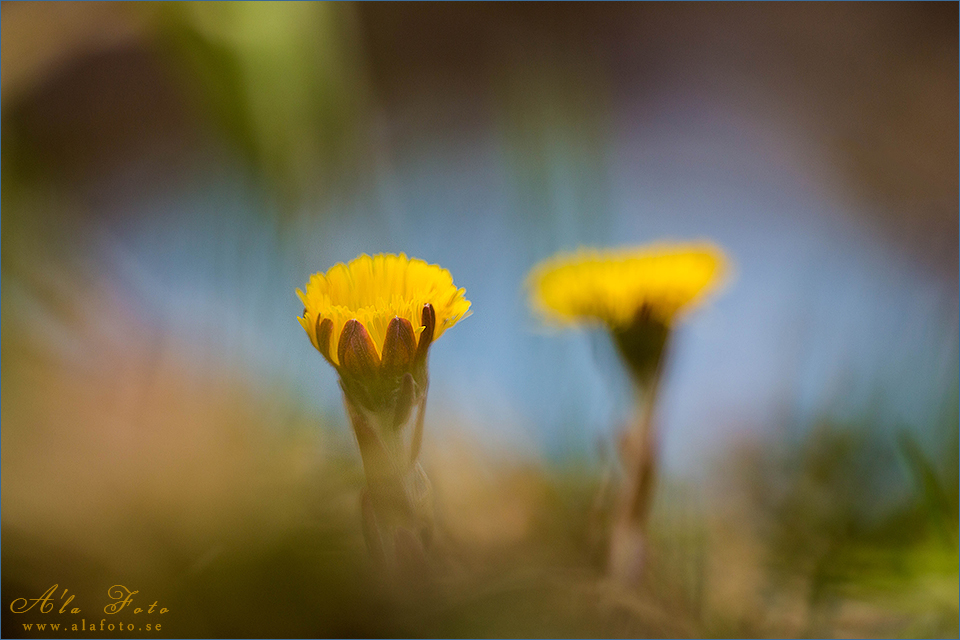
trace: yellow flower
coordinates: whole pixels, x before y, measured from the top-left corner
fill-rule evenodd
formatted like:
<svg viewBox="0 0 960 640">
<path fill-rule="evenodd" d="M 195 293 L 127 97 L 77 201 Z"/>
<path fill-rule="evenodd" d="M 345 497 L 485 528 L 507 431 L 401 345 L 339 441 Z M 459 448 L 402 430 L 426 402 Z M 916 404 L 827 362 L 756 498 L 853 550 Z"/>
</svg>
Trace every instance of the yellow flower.
<svg viewBox="0 0 960 640">
<path fill-rule="evenodd" d="M 573 254 L 556 256 L 541 263 L 532 271 L 529 279 L 533 305 L 545 319 L 560 324 L 571 324 L 583 321 L 600 321 L 615 330 L 623 330 L 633 325 L 640 314 L 648 314 L 664 325 L 669 325 L 678 315 L 702 302 L 705 297 L 719 287 L 728 271 L 726 258 L 720 249 L 709 243 L 681 244 L 660 243 L 629 249 L 602 251 L 583 249 Z"/>
<path fill-rule="evenodd" d="M 298 318 L 314 346 L 336 367 L 341 368 L 342 343 L 352 340 L 367 340 L 361 333 L 368 335 L 375 352 L 376 366 L 384 356 L 389 360 L 393 355 L 384 355 L 384 344 L 393 326 L 394 336 L 391 340 L 407 346 L 418 335 L 422 344 L 411 347 L 424 349 L 449 328 L 470 314 L 470 302 L 464 297 L 465 289 L 455 287 L 449 270 L 401 255 L 381 254 L 372 257 L 364 254 L 346 264 L 338 263 L 326 272 L 312 275 L 304 292 L 298 289 L 297 293 L 304 306 L 304 315 Z M 428 337 L 421 335 L 428 322 L 427 315 L 433 315 L 432 335 Z M 357 322 L 364 331 L 355 329 Z M 408 335 L 408 325 L 414 335 Z M 432 310 L 426 313 L 427 304 Z M 392 322 L 397 317 L 401 322 Z"/>
</svg>

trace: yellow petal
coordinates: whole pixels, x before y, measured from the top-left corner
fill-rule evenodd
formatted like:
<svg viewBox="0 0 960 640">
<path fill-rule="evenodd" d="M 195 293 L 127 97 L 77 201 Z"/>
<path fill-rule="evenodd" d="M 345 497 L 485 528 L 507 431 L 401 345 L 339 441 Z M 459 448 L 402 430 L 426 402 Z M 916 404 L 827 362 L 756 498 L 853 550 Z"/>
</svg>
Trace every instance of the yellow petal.
<svg viewBox="0 0 960 640">
<path fill-rule="evenodd" d="M 615 328 L 628 327 L 643 307 L 669 325 L 679 314 L 698 305 L 722 284 L 729 269 L 725 254 L 716 246 L 704 242 L 693 244 L 655 244 L 629 249 L 601 251 L 584 248 L 573 254 L 558 255 L 543 262 L 533 269 L 529 277 L 532 305 L 546 320 L 560 324 L 574 324 L 585 321 L 598 321 Z"/>
<path fill-rule="evenodd" d="M 347 264 L 337 263 L 325 273 L 317 273 L 311 276 L 304 291 L 296 290 L 305 308 L 305 315 L 300 322 L 317 348 L 313 333 L 318 315 L 322 319 L 329 318 L 333 323 L 331 356 L 339 363 L 336 346 L 344 326 L 350 320 L 358 320 L 369 334 L 380 357 L 390 321 L 395 317 L 408 320 L 418 335 L 422 329 L 421 315 L 424 304 L 431 303 L 435 309 L 437 322 L 434 339 L 438 338 L 443 332 L 470 314 L 470 303 L 464 296 L 466 290 L 455 287 L 449 271 L 417 259 L 410 259 L 402 255 L 380 254 L 373 256 L 363 254 Z"/>
</svg>

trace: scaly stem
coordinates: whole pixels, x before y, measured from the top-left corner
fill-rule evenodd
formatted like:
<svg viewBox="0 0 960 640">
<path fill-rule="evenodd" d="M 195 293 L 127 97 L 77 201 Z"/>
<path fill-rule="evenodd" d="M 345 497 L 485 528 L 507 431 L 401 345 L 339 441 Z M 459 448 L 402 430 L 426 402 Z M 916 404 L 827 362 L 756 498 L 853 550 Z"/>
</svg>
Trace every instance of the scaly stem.
<svg viewBox="0 0 960 640">
<path fill-rule="evenodd" d="M 364 534 L 372 555 L 389 570 L 402 573 L 422 573 L 426 564 L 426 548 L 432 536 L 433 520 L 430 483 L 418 460 L 426 398 L 425 393 L 405 423 L 396 426 L 394 412 L 371 412 L 352 403 L 345 397 L 345 405 L 358 441 L 367 484 L 361 499 Z"/>
<path fill-rule="evenodd" d="M 621 459 L 625 474 L 624 481 L 614 509 L 608 561 L 608 573 L 614 579 L 628 585 L 638 584 L 644 568 L 648 552 L 647 524 L 653 500 L 657 467 L 657 439 L 653 416 L 659 384 L 659 374 L 655 374 L 646 384 L 637 386 L 637 408 L 634 421 L 621 442 Z"/>
</svg>

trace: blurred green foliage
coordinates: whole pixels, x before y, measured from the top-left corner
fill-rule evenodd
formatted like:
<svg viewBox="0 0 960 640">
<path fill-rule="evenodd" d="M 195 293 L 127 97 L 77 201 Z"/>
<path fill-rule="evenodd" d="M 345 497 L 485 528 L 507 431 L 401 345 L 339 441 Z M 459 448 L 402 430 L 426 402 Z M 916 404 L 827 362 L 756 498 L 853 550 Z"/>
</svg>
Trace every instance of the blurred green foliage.
<svg viewBox="0 0 960 640">
<path fill-rule="evenodd" d="M 253 176 L 266 180 L 285 204 L 294 206 L 322 194 L 339 180 L 347 178 L 367 148 L 361 136 L 368 111 L 369 93 L 351 19 L 351 5 L 316 2 L 171 2 L 158 5 L 159 42 L 171 60 L 175 61 L 201 112 L 215 122 L 248 162 Z"/>
<path fill-rule="evenodd" d="M 850 424 L 823 423 L 780 453 L 761 456 L 747 472 L 759 512 L 772 583 L 781 589 L 789 584 L 803 592 L 808 608 L 806 632 L 812 635 L 831 634 L 833 618 L 846 599 L 883 602 L 888 614 L 911 619 L 898 621 L 900 633 L 910 636 L 956 635 L 958 625 L 957 586 L 958 572 L 958 425 L 956 388 L 946 400 L 938 424 L 923 430 L 905 428 L 887 432 L 868 421 Z M 920 434 L 936 434 L 923 443 Z"/>
</svg>

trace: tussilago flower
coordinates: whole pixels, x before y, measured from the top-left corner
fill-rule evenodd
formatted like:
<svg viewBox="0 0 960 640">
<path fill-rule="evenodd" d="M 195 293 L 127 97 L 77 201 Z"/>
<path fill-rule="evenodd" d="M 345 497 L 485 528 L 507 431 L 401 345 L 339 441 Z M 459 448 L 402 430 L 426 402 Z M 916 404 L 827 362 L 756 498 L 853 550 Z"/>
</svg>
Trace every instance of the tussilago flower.
<svg viewBox="0 0 960 640">
<path fill-rule="evenodd" d="M 671 326 L 678 317 L 701 303 L 722 284 L 728 270 L 726 258 L 720 249 L 708 243 L 684 244 L 668 244 L 662 243 L 631 249 L 602 251 L 582 249 L 575 253 L 553 257 L 539 264 L 530 274 L 529 281 L 533 306 L 547 322 L 560 325 L 599 323 L 609 328 L 632 372 L 639 378 L 649 377 L 658 363 Z"/>
<path fill-rule="evenodd" d="M 620 454 L 624 475 L 612 518 L 608 570 L 613 577 L 632 584 L 638 581 L 646 553 L 646 523 L 650 510 L 657 468 L 656 435 L 652 417 L 658 388 L 660 366 L 672 325 L 684 313 L 700 304 L 723 283 L 728 271 L 726 258 L 720 249 L 708 243 L 691 244 L 657 244 L 625 250 L 611 251 L 581 250 L 577 253 L 553 257 L 537 266 L 529 276 L 532 306 L 549 322 L 561 325 L 600 323 L 608 328 L 634 379 L 638 393 L 638 409 L 635 421 L 620 442 Z"/>
<path fill-rule="evenodd" d="M 422 554 L 433 521 L 429 504 L 429 483 L 418 462 L 428 384 L 427 357 L 430 345 L 447 330 L 470 314 L 470 303 L 445 269 L 405 255 L 378 254 L 374 256 L 362 255 L 347 264 L 337 264 L 326 272 L 312 275 L 304 291 L 296 290 L 305 310 L 299 320 L 313 345 L 338 372 L 344 401 L 362 455 L 367 484 L 362 500 L 365 536 L 375 557 L 396 564 L 404 554 Z"/>
<path fill-rule="evenodd" d="M 306 286 L 306 292 L 296 290 L 304 306 L 303 316 L 298 318 L 314 346 L 339 373 L 346 393 L 370 409 L 380 408 L 391 400 L 390 393 L 405 373 L 412 373 L 415 382 L 425 385 L 425 364 L 428 347 L 447 330 L 469 314 L 470 303 L 464 296 L 465 290 L 455 286 L 448 270 L 402 254 L 398 255 L 381 254 L 374 256 L 362 255 L 347 264 L 339 263 L 324 273 L 313 274 Z"/>
<path fill-rule="evenodd" d="M 427 303 L 433 307 L 436 318 L 433 341 L 469 314 L 470 302 L 464 298 L 465 289 L 455 287 L 449 271 L 417 259 L 410 259 L 402 253 L 398 255 L 381 254 L 374 256 L 362 255 L 347 264 L 339 263 L 325 273 L 313 274 L 306 286 L 306 292 L 296 290 L 305 307 L 304 316 L 299 319 L 315 347 L 335 366 L 341 365 L 336 343 L 349 319 L 358 321 L 369 335 L 374 345 L 378 358 L 382 356 L 390 322 L 395 318 L 408 321 L 417 336 L 422 332 L 422 310 Z M 319 328 L 324 320 L 330 320 L 330 330 L 321 336 Z"/>
</svg>

